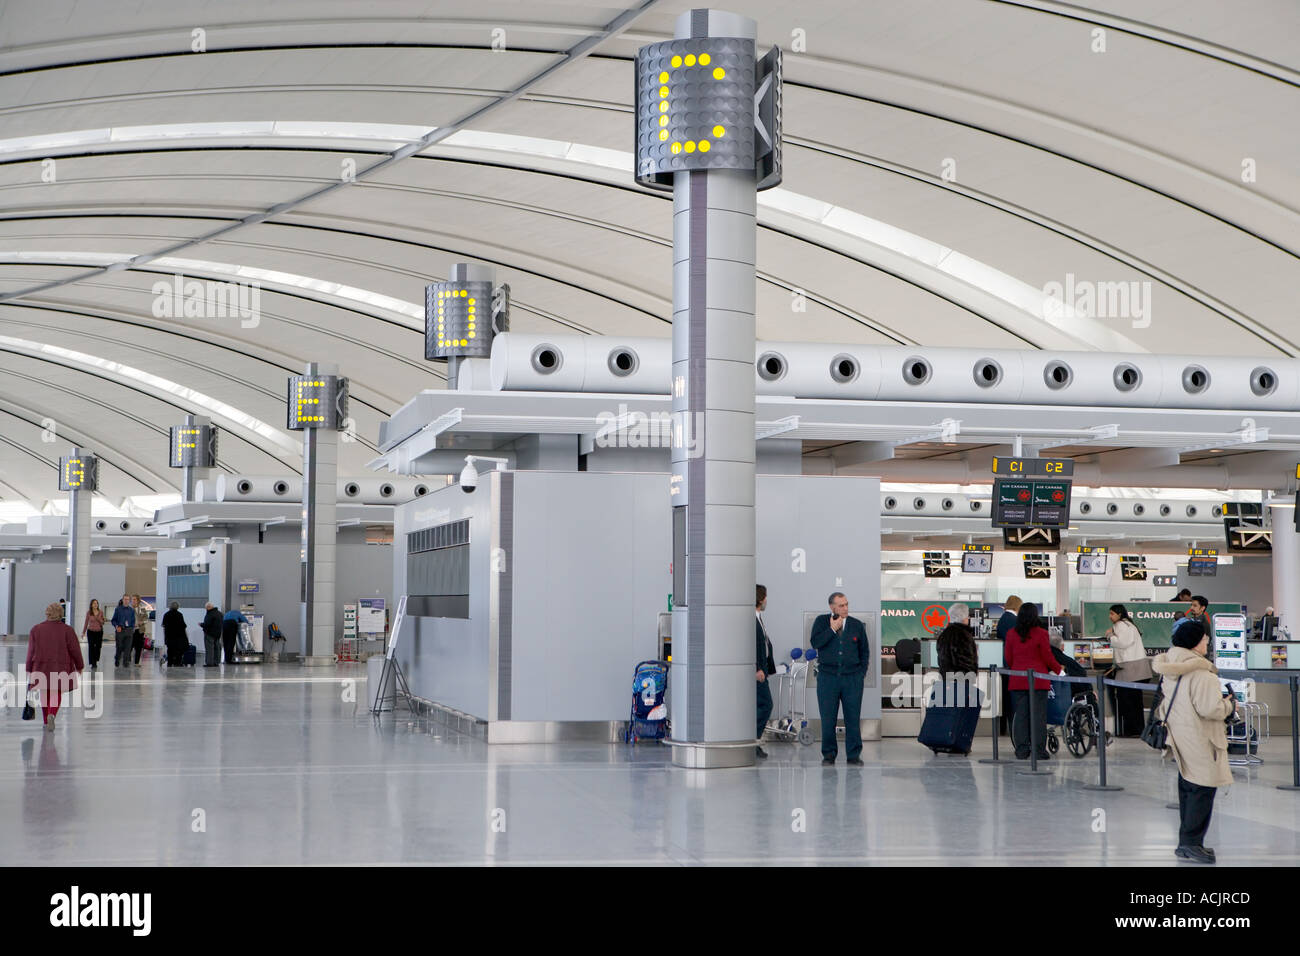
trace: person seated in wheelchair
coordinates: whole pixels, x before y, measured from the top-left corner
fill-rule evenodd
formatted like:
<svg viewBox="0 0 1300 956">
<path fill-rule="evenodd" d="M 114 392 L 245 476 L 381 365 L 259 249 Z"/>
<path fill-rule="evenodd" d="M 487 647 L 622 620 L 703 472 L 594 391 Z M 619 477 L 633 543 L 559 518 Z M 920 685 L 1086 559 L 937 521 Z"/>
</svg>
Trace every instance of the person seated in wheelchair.
<svg viewBox="0 0 1300 956">
<path fill-rule="evenodd" d="M 1053 656 L 1062 665 L 1064 676 L 1085 678 L 1089 676 L 1084 667 L 1064 652 L 1064 639 L 1059 633 L 1053 633 L 1049 639 Z M 1064 686 L 1068 687 L 1067 696 L 1073 700 L 1082 696 L 1096 713 L 1097 703 L 1096 695 L 1091 686 L 1071 683 Z"/>
<path fill-rule="evenodd" d="M 1062 741 L 1057 736 L 1058 727 L 1067 750 L 1076 758 L 1086 756 L 1096 744 L 1100 723 L 1100 713 L 1097 697 L 1092 685 L 1055 683 L 1053 689 L 1065 698 L 1049 701 L 1049 733 L 1048 750 L 1056 754 Z M 1050 640 L 1054 657 L 1061 665 L 1065 676 L 1089 677 L 1084 668 L 1064 653 L 1062 637 L 1052 636 Z M 1108 745 L 1112 736 L 1106 732 L 1105 737 Z"/>
</svg>

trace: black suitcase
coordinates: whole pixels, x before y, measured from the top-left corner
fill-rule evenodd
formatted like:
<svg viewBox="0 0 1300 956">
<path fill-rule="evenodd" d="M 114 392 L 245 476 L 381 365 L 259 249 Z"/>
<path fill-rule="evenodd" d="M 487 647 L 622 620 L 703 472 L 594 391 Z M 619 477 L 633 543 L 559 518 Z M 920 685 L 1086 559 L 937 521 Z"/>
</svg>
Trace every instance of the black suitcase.
<svg viewBox="0 0 1300 956">
<path fill-rule="evenodd" d="M 957 696 L 949 686 L 941 684 L 935 688 L 932 700 L 936 701 L 926 708 L 918 741 L 936 753 L 970 754 L 981 710 L 979 693 L 971 688 L 976 704 L 965 705 L 968 699 L 964 694 Z M 950 694 L 952 701 L 963 704 L 959 706 L 946 704 Z"/>
<path fill-rule="evenodd" d="M 927 708 L 918 740 L 935 753 L 969 754 L 980 713 L 979 707 L 949 707 L 933 706 Z"/>
<path fill-rule="evenodd" d="M 183 656 L 183 666 L 195 666 L 196 662 L 196 647 L 192 644 L 188 644 Z"/>
</svg>

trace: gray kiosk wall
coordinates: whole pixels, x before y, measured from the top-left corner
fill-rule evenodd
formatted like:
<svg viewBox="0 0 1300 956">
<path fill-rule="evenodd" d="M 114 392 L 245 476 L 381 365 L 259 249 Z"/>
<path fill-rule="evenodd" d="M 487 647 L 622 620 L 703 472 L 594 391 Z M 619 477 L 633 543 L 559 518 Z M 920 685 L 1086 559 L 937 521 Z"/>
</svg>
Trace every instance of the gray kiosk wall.
<svg viewBox="0 0 1300 956">
<path fill-rule="evenodd" d="M 52 551 L 37 558 L 30 563 L 16 561 L 0 563 L 0 624 L 5 634 L 28 634 L 32 626 L 43 621 L 45 606 L 65 596 L 67 578 L 66 551 Z M 112 561 L 101 551 L 91 555 L 90 588 L 87 594 L 87 607 L 91 598 L 99 599 L 108 617 L 126 588 L 126 565 Z M 82 621 L 68 621 L 80 634 Z"/>
<path fill-rule="evenodd" d="M 450 486 L 395 509 L 394 592 L 411 594 L 408 615 L 395 652 L 415 696 L 485 722 L 489 741 L 536 740 L 585 733 L 607 735 L 609 722 L 627 720 L 634 664 L 657 655 L 657 614 L 668 609 L 672 531 L 661 518 L 668 495 L 667 474 L 529 472 L 485 472 L 472 495 Z M 845 590 L 855 614 L 876 615 L 879 607 L 879 528 L 877 480 L 870 478 L 759 476 L 757 480 L 759 579 L 771 590 L 767 621 L 782 658 L 800 638 L 805 611 L 824 611 L 830 590 Z M 408 581 L 408 533 L 451 526 L 466 520 L 467 544 L 452 534 L 434 572 L 421 559 L 410 562 L 420 581 Z M 873 668 L 864 697 L 863 721 L 879 720 L 879 673 Z"/>
<path fill-rule="evenodd" d="M 266 528 L 261 544 L 255 540 L 194 545 L 201 550 L 185 549 L 159 552 L 157 591 L 160 603 L 166 600 L 167 567 L 188 568 L 200 557 L 208 563 L 207 598 L 223 611 L 249 602 L 264 616 L 265 624 L 277 623 L 286 636 L 285 653 L 302 654 L 303 643 L 298 624 L 300 604 L 300 538 L 296 528 L 287 526 Z M 393 558 L 390 544 L 365 544 L 365 529 L 357 527 L 340 528 L 337 547 L 338 567 L 335 615 L 336 633 L 343 634 L 343 604 L 365 597 L 381 597 L 392 606 L 389 579 Z M 204 647 L 200 625 L 203 614 L 201 604 L 198 608 L 181 607 L 189 628 L 189 638 L 201 656 Z M 240 580 L 256 580 L 260 591 L 242 599 L 236 591 Z"/>
</svg>

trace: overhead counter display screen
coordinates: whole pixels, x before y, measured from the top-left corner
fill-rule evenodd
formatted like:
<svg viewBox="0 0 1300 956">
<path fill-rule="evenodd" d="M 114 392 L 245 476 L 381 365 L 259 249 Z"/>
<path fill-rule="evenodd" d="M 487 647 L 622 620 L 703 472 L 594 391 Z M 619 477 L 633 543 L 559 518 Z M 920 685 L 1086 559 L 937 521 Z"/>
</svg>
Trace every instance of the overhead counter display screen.
<svg viewBox="0 0 1300 956">
<path fill-rule="evenodd" d="M 1068 527 L 1073 469 L 1073 460 L 1006 458 L 994 457 L 993 462 L 994 481 L 992 526 L 1002 528 L 1039 528 L 1060 529 Z"/>
<path fill-rule="evenodd" d="M 992 572 L 993 550 L 992 545 L 963 545 L 962 564 L 962 573 L 972 573 L 987 574 Z"/>
<path fill-rule="evenodd" d="M 295 430 L 318 428 L 338 430 L 346 419 L 347 411 L 347 378 L 330 375 L 290 377 L 288 385 L 288 428 Z"/>
<path fill-rule="evenodd" d="M 1188 576 L 1217 576 L 1218 554 L 1218 549 L 1212 548 L 1188 548 Z"/>
<path fill-rule="evenodd" d="M 1107 549 L 1103 547 L 1090 547 L 1082 546 L 1077 549 L 1077 572 L 1081 575 L 1105 575 L 1107 571 Z"/>
</svg>

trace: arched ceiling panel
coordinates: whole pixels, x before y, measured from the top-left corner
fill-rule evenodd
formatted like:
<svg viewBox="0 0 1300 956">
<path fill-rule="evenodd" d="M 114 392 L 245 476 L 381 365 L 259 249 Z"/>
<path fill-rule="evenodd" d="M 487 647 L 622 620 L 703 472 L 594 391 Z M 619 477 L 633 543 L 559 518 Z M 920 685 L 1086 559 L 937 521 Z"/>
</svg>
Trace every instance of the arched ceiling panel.
<svg viewBox="0 0 1300 956">
<path fill-rule="evenodd" d="M 620 157 L 630 151 L 631 57 L 639 45 L 667 37 L 687 0 L 654 1 L 585 59 L 563 58 L 632 7 L 593 3 L 366 4 L 155 3 L 128 14 L 107 5 L 48 0 L 0 12 L 0 296 L 29 293 L 0 303 L 0 336 L 99 357 L 155 379 L 177 378 L 205 399 L 282 430 L 284 371 L 310 359 L 338 360 L 353 379 L 359 432 L 372 440 L 379 420 L 416 390 L 440 385 L 440 367 L 423 362 L 418 318 L 423 286 L 458 260 L 489 260 L 515 291 L 514 328 L 628 335 L 667 334 L 670 220 L 665 198 L 635 189 Z M 1300 139 L 1295 4 L 1263 0 L 1245 17 L 1213 1 L 1098 0 L 1085 6 L 1046 0 L 915 0 L 897 5 L 744 0 L 729 7 L 758 19 L 761 43 L 785 46 L 785 185 L 760 201 L 758 330 L 762 337 L 1062 348 L 1099 347 L 1251 354 L 1296 350 L 1300 327 L 1292 293 L 1300 273 Z M 132 476 L 131 450 L 146 447 L 181 413 L 170 398 L 74 365 L 51 368 L 49 395 L 0 395 L 0 464 L 3 495 L 48 481 L 48 454 L 28 418 L 45 407 L 78 421 L 122 462 L 114 493 L 139 493 L 163 476 Z M 265 314 L 253 329 L 173 320 L 153 315 L 153 283 L 179 268 L 199 278 L 260 276 Z M 1045 284 L 1065 280 L 1152 282 L 1149 327 L 1102 317 L 1050 324 L 1032 312 Z M 472 131 L 367 175 L 364 170 L 433 127 L 455 122 L 559 63 L 563 67 L 469 124 Z M 9 350 L 0 359 L 17 377 L 56 362 Z M 295 206 L 308 193 L 340 180 L 351 159 L 364 181 Z M 241 468 L 267 455 L 253 433 L 232 455 Z M 362 136 L 339 124 L 395 124 Z M 189 52 L 194 28 L 203 28 L 207 53 Z M 791 310 L 792 290 L 808 294 L 807 312 Z M 203 140 L 193 135 L 202 123 L 228 124 Z M 57 160 L 56 182 L 43 180 L 48 156 Z M 364 465 L 365 447 L 342 452 Z"/>
</svg>

